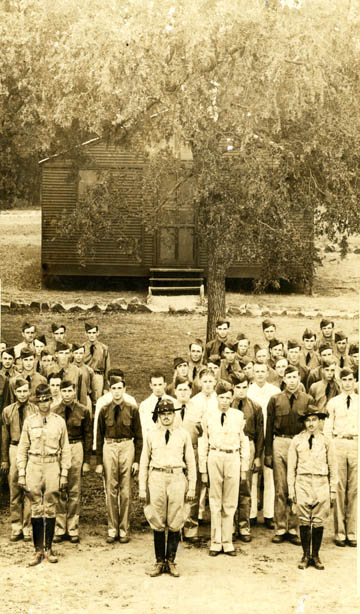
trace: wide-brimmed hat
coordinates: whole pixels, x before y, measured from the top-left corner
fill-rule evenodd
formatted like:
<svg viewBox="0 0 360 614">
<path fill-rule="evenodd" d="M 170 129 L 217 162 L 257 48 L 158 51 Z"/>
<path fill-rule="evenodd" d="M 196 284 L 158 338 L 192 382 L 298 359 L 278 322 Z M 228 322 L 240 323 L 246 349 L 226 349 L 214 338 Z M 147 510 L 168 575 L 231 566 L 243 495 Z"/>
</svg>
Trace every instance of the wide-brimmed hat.
<svg viewBox="0 0 360 614">
<path fill-rule="evenodd" d="M 47 401 L 52 399 L 50 388 L 47 384 L 39 384 L 36 389 L 35 392 L 35 400 L 39 402 L 40 401 Z"/>
<path fill-rule="evenodd" d="M 298 416 L 298 420 L 304 422 L 308 417 L 312 416 L 316 416 L 321 420 L 327 418 L 329 414 L 326 410 L 323 410 L 314 405 L 310 405 Z"/>
</svg>

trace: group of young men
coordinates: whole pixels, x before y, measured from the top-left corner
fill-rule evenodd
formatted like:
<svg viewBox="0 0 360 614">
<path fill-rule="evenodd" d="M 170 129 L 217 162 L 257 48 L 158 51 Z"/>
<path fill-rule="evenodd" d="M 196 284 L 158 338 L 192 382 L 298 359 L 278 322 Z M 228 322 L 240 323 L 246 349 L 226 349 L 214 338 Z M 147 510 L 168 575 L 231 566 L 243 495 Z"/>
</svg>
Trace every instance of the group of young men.
<svg viewBox="0 0 360 614">
<path fill-rule="evenodd" d="M 144 504 L 144 514 L 154 532 L 155 564 L 148 573 L 153 577 L 165 572 L 178 576 L 175 558 L 180 538 L 197 543 L 208 497 L 211 521 L 210 556 L 236 556 L 233 540 L 234 535 L 246 544 L 252 540 L 251 531 L 262 509 L 265 528 L 275 531 L 271 541 L 277 545 L 285 540 L 304 549 L 299 567 L 325 568 L 319 558 L 324 522 L 333 505 L 335 542 L 339 547 L 356 546 L 358 400 L 358 343 L 349 344 L 346 334 L 334 330 L 334 322 L 322 319 L 319 336 L 307 327 L 300 341 L 291 338 L 285 343 L 279 339 L 274 321 L 262 321 L 263 342 L 253 347 L 245 332 L 230 338 L 230 321 L 223 319 L 217 321 L 216 337 L 205 345 L 199 338 L 190 342 L 188 357 L 174 357 L 174 376 L 168 384 L 162 371 L 152 372 L 149 378 L 150 396 L 137 405 L 136 399 L 127 393 L 125 375 L 121 367 L 111 367 L 108 347 L 100 341 L 97 323 L 85 323 L 85 343 L 67 343 L 65 325 L 52 323 L 52 340 L 38 334 L 34 324 L 25 321 L 20 344 L 1 347 L 0 393 L 1 427 L 1 471 L 8 474 L 10 496 L 11 541 L 34 541 L 35 554 L 30 564 L 58 561 L 51 544 L 67 539 L 78 544 L 82 475 L 90 470 L 91 453 L 96 452 L 96 473 L 103 478 L 108 522 L 107 542 L 129 542 L 129 513 L 133 477 L 139 475 L 139 498 Z"/>
</svg>

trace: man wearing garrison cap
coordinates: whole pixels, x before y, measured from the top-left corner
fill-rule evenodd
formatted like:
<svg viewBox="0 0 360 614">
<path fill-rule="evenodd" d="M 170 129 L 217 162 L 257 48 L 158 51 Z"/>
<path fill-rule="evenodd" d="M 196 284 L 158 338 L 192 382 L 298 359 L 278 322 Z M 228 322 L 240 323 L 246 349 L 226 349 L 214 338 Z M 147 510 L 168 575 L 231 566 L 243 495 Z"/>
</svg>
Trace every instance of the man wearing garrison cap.
<svg viewBox="0 0 360 614">
<path fill-rule="evenodd" d="M 316 351 L 316 334 L 311 328 L 306 328 L 303 333 L 302 338 L 303 343 L 300 353 L 299 363 L 302 367 L 312 370 L 320 365 L 320 359 L 318 354 Z"/>
<path fill-rule="evenodd" d="M 262 327 L 264 338 L 269 344 L 271 340 L 275 338 L 276 332 L 276 323 L 269 319 L 267 319 L 262 322 Z"/>
<path fill-rule="evenodd" d="M 339 394 L 341 390 L 340 385 L 336 378 L 337 364 L 334 356 L 331 358 L 326 358 L 322 360 L 321 375 L 321 379 L 313 383 L 309 389 L 309 393 L 313 398 L 317 407 L 321 410 L 326 410 L 327 404 L 331 399 Z"/>
<path fill-rule="evenodd" d="M 52 322 L 51 327 L 51 337 L 52 338 L 48 339 L 47 346 L 51 354 L 55 354 L 56 346 L 57 342 L 63 343 L 67 343 L 66 338 L 66 325 L 60 322 Z"/>
<path fill-rule="evenodd" d="M 18 376 L 13 383 L 16 401 L 4 408 L 2 418 L 1 472 L 8 474 L 10 496 L 10 511 L 11 533 L 10 541 L 14 542 L 24 538 L 25 541 L 31 541 L 31 514 L 30 503 L 27 497 L 24 497 L 24 493 L 22 489 L 18 484 L 18 471 L 16 463 L 17 448 L 25 419 L 38 411 L 37 406 L 29 401 L 30 393 L 30 387 L 28 381 Z"/>
<path fill-rule="evenodd" d="M 85 345 L 73 342 L 72 347 L 73 361 L 75 365 L 80 371 L 82 378 L 82 382 L 86 389 L 86 405 L 90 411 L 91 417 L 93 412 L 93 405 L 96 405 L 94 390 L 94 370 L 88 365 L 84 364 L 85 349 Z"/>
<path fill-rule="evenodd" d="M 188 379 L 189 373 L 189 361 L 181 357 L 177 357 L 173 360 L 173 364 L 174 372 L 172 381 L 166 388 L 166 393 L 173 397 L 175 396 L 174 383 L 178 377 Z"/>
<path fill-rule="evenodd" d="M 47 383 L 47 379 L 35 371 L 35 352 L 33 349 L 29 349 L 23 348 L 20 353 L 20 357 L 22 364 L 22 372 L 21 376 L 29 383 L 30 389 L 30 400 L 34 402 L 35 396 L 35 391 L 38 385 Z M 10 383 L 10 396 L 11 402 L 15 402 L 16 397 L 14 388 L 14 384 L 17 376 L 13 376 L 15 377 L 10 378 L 9 385 Z"/>
<path fill-rule="evenodd" d="M 132 478 L 138 471 L 142 442 L 142 431 L 138 409 L 124 401 L 125 383 L 124 379 L 118 376 L 112 375 L 109 382 L 112 398 L 111 402 L 102 407 L 99 413 L 97 428 L 96 451 L 96 473 L 104 476 L 108 522 L 108 530 L 107 543 L 112 543 L 117 539 L 122 543 L 127 543 L 129 539 L 129 510 L 131 494 Z"/>
<path fill-rule="evenodd" d="M 87 339 L 84 344 L 85 350 L 84 363 L 89 366 L 94 370 L 93 387 L 93 394 L 95 402 L 98 400 L 103 393 L 105 384 L 107 380 L 110 367 L 110 356 L 108 346 L 98 340 L 100 332 L 99 329 L 98 324 L 94 322 L 85 322 L 85 331 Z"/>
<path fill-rule="evenodd" d="M 26 320 L 22 325 L 22 335 L 23 341 L 16 345 L 14 347 L 15 358 L 19 357 L 23 349 L 30 350 L 34 350 L 33 342 L 36 331 L 36 326 Z"/>
<path fill-rule="evenodd" d="M 335 347 L 334 356 L 336 357 L 340 369 L 345 368 L 349 368 L 351 365 L 351 360 L 348 354 L 348 338 L 346 334 L 342 331 L 335 331 L 334 335 Z"/>
<path fill-rule="evenodd" d="M 61 403 L 52 408 L 53 412 L 61 416 L 65 421 L 67 427 L 69 442 L 71 450 L 71 466 L 68 472 L 68 480 L 67 487 L 62 492 L 58 501 L 57 510 L 54 543 L 62 542 L 68 534 L 71 543 L 79 543 L 79 528 L 81 485 L 81 474 L 89 473 L 92 447 L 92 432 L 91 415 L 89 409 L 76 400 L 74 384 L 70 381 L 63 380 L 60 385 Z"/>
<path fill-rule="evenodd" d="M 237 556 L 233 545 L 232 536 L 234 517 L 238 502 L 240 478 L 246 481 L 249 464 L 249 441 L 244 432 L 245 420 L 241 412 L 231 406 L 233 399 L 233 386 L 229 383 L 220 381 L 216 387 L 216 391 L 218 402 L 218 410 L 204 414 L 202 425 L 203 429 L 203 435 L 199 443 L 199 468 L 202 475 L 202 483 L 209 484 L 209 501 L 211 516 L 211 535 L 210 556 L 216 556 L 222 552 L 231 556 Z"/>
<path fill-rule="evenodd" d="M 359 369 L 359 345 L 358 343 L 354 343 L 350 345 L 348 353 L 351 361 L 350 366 L 350 367 L 354 374 L 355 380 L 358 381 Z"/>
<path fill-rule="evenodd" d="M 176 409 L 171 399 L 164 399 L 159 402 L 156 413 L 156 421 L 154 429 L 148 432 L 145 436 L 140 462 L 139 487 L 139 499 L 146 504 L 143 511 L 154 533 L 154 544 L 156 561 L 153 567 L 149 570 L 148 575 L 155 577 L 166 572 L 175 577 L 180 576 L 175 563 L 175 559 L 180 536 L 180 531 L 184 524 L 186 516 L 185 501 L 191 502 L 195 496 L 196 472 L 195 458 L 190 436 L 185 429 L 176 427 L 174 422 Z M 168 529 L 166 546 L 166 529 Z M 184 474 L 185 470 L 187 474 L 187 479 Z"/>
<path fill-rule="evenodd" d="M 306 384 L 309 373 L 309 369 L 305 366 L 302 366 L 300 362 L 300 358 L 301 344 L 296 340 L 292 339 L 287 342 L 287 358 L 290 366 L 297 367 L 299 374 L 301 383 L 306 387 Z"/>
<path fill-rule="evenodd" d="M 212 340 L 207 343 L 205 347 L 204 355 L 203 360 L 204 364 L 207 364 L 208 357 L 211 355 L 217 355 L 222 359 L 222 354 L 224 347 L 224 345 L 228 338 L 228 331 L 230 327 L 230 321 L 224 318 L 221 318 L 216 321 L 216 337 Z"/>
</svg>

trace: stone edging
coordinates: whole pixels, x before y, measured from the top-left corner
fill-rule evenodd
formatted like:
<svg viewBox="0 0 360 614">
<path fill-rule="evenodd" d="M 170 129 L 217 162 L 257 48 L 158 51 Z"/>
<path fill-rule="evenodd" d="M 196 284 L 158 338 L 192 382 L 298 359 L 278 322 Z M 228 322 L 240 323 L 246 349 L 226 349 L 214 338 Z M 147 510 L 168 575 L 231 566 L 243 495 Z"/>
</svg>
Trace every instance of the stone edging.
<svg viewBox="0 0 360 614">
<path fill-rule="evenodd" d="M 35 313 L 71 313 L 85 316 L 89 314 L 104 314 L 124 312 L 135 313 L 169 313 L 175 315 L 187 315 L 192 314 L 207 315 L 207 307 L 205 303 L 191 308 L 177 308 L 170 305 L 162 309 L 158 307 L 151 306 L 151 300 L 148 304 L 135 297 L 129 301 L 121 298 L 104 303 L 91 303 L 87 304 L 73 303 L 66 303 L 62 301 L 48 302 L 15 300 L 10 302 L 1 302 L 1 314 L 12 313 L 25 314 L 31 311 Z M 329 318 L 340 318 L 354 320 L 359 317 L 359 312 L 348 312 L 344 310 L 325 310 L 315 309 L 311 310 L 301 309 L 282 309 L 276 310 L 263 307 L 253 303 L 239 305 L 229 305 L 226 312 L 226 316 L 271 317 L 282 316 L 308 318 L 324 317 Z"/>
</svg>

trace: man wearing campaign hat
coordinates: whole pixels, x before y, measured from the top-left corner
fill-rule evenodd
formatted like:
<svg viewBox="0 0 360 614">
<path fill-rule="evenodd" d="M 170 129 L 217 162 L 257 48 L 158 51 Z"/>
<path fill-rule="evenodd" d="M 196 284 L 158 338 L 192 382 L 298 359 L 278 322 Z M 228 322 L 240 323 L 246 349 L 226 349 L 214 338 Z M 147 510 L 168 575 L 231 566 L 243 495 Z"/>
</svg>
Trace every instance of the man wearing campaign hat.
<svg viewBox="0 0 360 614">
<path fill-rule="evenodd" d="M 156 427 L 146 434 L 140 461 L 139 488 L 139 498 L 145 504 L 144 511 L 145 515 L 154 533 L 154 543 L 156 562 L 148 573 L 152 578 L 168 571 L 174 578 L 179 576 L 175 561 L 176 554 L 180 536 L 180 531 L 184 524 L 186 516 L 185 499 L 191 503 L 195 496 L 196 474 L 196 467 L 193 447 L 189 433 L 184 429 L 175 426 L 175 411 L 174 403 L 169 399 L 162 399 L 159 404 L 157 410 Z M 167 546 L 165 545 L 166 537 L 166 529 L 168 529 L 167 540 Z M 186 478 L 184 472 L 188 473 Z"/>
<path fill-rule="evenodd" d="M 250 451 L 248 437 L 244 434 L 245 420 L 241 412 L 231 406 L 233 399 L 233 386 L 229 383 L 220 381 L 216 387 L 216 391 L 218 402 L 218 410 L 204 415 L 202 424 L 203 434 L 199 444 L 199 465 L 203 484 L 209 484 L 209 500 L 211 516 L 211 535 L 210 556 L 216 556 L 222 552 L 231 556 L 237 556 L 233 545 L 232 536 L 234 517 L 238 502 L 240 478 L 246 481 L 249 464 L 249 457 Z"/>
<path fill-rule="evenodd" d="M 334 443 L 320 431 L 320 422 L 327 417 L 327 413 L 310 404 L 298 418 L 303 423 L 305 428 L 299 434 L 294 436 L 289 446 L 287 479 L 288 483 L 288 500 L 291 506 L 296 505 L 296 511 L 300 527 L 301 544 L 303 549 L 303 555 L 298 567 L 303 570 L 312 564 L 317 570 L 323 570 L 324 567 L 319 558 L 319 551 L 322 541 L 324 524 L 329 514 L 330 508 L 336 500 L 337 478 L 337 467 Z M 311 556 L 310 550 L 312 545 Z"/>
<path fill-rule="evenodd" d="M 84 363 L 89 366 L 94 370 L 93 387 L 93 394 L 95 403 L 103 393 L 104 389 L 104 385 L 107 380 L 110 367 L 110 356 L 108 346 L 98 340 L 98 339 L 100 333 L 98 324 L 94 322 L 85 322 L 85 331 L 87 340 L 84 344 L 85 350 Z"/>
<path fill-rule="evenodd" d="M 60 385 L 60 390 L 62 399 L 60 404 L 51 410 L 62 417 L 66 423 L 71 451 L 71 466 L 68 472 L 68 480 L 67 487 L 62 492 L 58 501 L 57 510 L 54 543 L 62 542 L 68 534 L 71 543 L 79 543 L 79 528 L 81 485 L 81 475 L 90 472 L 90 465 L 92 446 L 92 428 L 90 410 L 76 400 L 74 384 L 70 381 L 63 380 Z"/>
<path fill-rule="evenodd" d="M 221 318 L 216 321 L 216 337 L 212 340 L 207 343 L 205 347 L 203 361 L 206 365 L 209 355 L 218 355 L 221 360 L 224 347 L 224 343 L 228 340 L 228 333 L 230 326 L 230 321 L 224 318 Z"/>
<path fill-rule="evenodd" d="M 306 328 L 302 336 L 303 345 L 300 354 L 299 362 L 301 366 L 310 370 L 315 368 L 320 365 L 320 359 L 318 354 L 316 350 L 316 334 L 311 328 Z"/>
<path fill-rule="evenodd" d="M 219 379 L 228 381 L 231 383 L 233 374 L 240 371 L 241 367 L 239 362 L 236 357 L 237 343 L 233 343 L 227 340 L 224 344 L 223 354 L 224 358 L 221 360 L 220 367 Z"/>
<path fill-rule="evenodd" d="M 34 349 L 29 349 L 23 348 L 21 351 L 20 356 L 22 364 L 22 372 L 21 376 L 29 383 L 30 389 L 30 400 L 34 402 L 35 396 L 35 391 L 38 385 L 47 383 L 46 378 L 39 373 L 35 371 L 35 353 Z M 10 383 L 10 396 L 11 402 L 15 402 L 16 398 L 14 386 L 17 376 L 13 376 L 15 377 L 10 378 L 9 385 Z"/>
<path fill-rule="evenodd" d="M 1 471 L 8 475 L 9 488 L 10 492 L 10 510 L 11 532 L 10 542 L 14 542 L 24 538 L 25 541 L 31 541 L 31 512 L 29 499 L 24 497 L 24 493 L 18 484 L 18 471 L 16 463 L 17 448 L 25 419 L 38 411 L 37 406 L 29 401 L 30 393 L 30 387 L 27 381 L 20 377 L 15 379 L 14 388 L 16 401 L 4 408 L 2 415 L 2 435 L 1 458 Z"/>
<path fill-rule="evenodd" d="M 22 349 L 30 350 L 34 351 L 34 347 L 33 342 L 36 332 L 36 326 L 26 320 L 22 325 L 22 333 L 23 341 L 16 345 L 14 347 L 15 358 L 20 357 Z"/>
<path fill-rule="evenodd" d="M 166 393 L 166 382 L 164 374 L 160 371 L 154 371 L 150 373 L 149 380 L 149 386 L 152 392 L 151 395 L 142 401 L 139 406 L 139 412 L 143 434 L 144 438 L 147 432 L 153 428 L 156 421 L 156 410 L 161 400 L 166 398 L 174 401 L 176 400 Z"/>
<path fill-rule="evenodd" d="M 124 395 L 126 384 L 122 377 L 112 375 L 109 382 L 112 398 L 111 402 L 102 407 L 99 413 L 97 425 L 96 454 L 96 473 L 100 476 L 104 475 L 104 479 L 106 495 L 106 504 L 108 520 L 108 530 L 107 543 L 113 543 L 118 537 L 120 543 L 127 543 L 130 539 L 128 534 L 129 526 L 129 510 L 131 494 L 132 477 L 136 475 L 138 471 L 140 455 L 143 442 L 141 424 L 138 409 L 125 402 Z"/>
<path fill-rule="evenodd" d="M 52 543 L 54 534 L 56 518 L 56 507 L 60 491 L 67 487 L 67 477 L 71 464 L 71 453 L 65 421 L 61 417 L 50 410 L 51 398 L 50 387 L 46 384 L 40 384 L 35 390 L 35 400 L 39 411 L 25 419 L 17 452 L 18 482 L 28 495 L 31 502 L 31 512 L 35 555 L 29 565 L 33 566 L 39 564 L 43 559 L 51 563 L 57 563 L 57 558 L 52 551 Z"/>
</svg>

